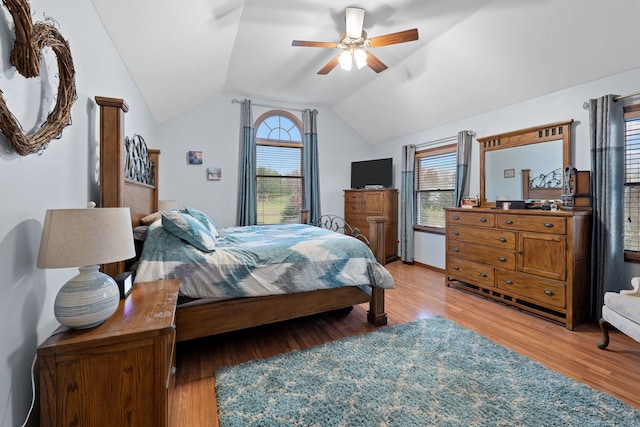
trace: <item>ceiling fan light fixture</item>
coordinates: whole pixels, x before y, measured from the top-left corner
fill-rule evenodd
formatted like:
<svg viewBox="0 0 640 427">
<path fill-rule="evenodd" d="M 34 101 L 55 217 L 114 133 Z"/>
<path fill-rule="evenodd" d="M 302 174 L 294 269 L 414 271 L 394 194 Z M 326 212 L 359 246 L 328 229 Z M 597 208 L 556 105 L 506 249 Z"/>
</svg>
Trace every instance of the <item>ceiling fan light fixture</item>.
<svg viewBox="0 0 640 427">
<path fill-rule="evenodd" d="M 340 54 L 339 59 L 339 63 L 342 69 L 348 71 L 352 70 L 352 56 L 350 51 L 349 50 L 345 50 Z"/>
<path fill-rule="evenodd" d="M 360 69 L 367 65 L 367 56 L 364 50 L 362 49 L 354 49 L 353 54 L 357 69 Z"/>
</svg>

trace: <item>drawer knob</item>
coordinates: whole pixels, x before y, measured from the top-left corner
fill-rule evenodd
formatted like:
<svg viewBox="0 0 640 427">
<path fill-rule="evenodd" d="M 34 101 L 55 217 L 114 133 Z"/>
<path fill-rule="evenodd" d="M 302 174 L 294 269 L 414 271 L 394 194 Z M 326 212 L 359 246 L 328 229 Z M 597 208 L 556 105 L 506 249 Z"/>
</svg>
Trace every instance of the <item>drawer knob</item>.
<svg viewBox="0 0 640 427">
<path fill-rule="evenodd" d="M 544 227 L 549 228 L 553 228 L 554 225 L 551 223 L 544 223 Z"/>
<path fill-rule="evenodd" d="M 456 237 L 457 236 L 460 234 L 458 231 L 454 231 L 453 233 Z"/>
<path fill-rule="evenodd" d="M 506 284 L 511 285 L 513 284 L 513 281 L 508 279 L 506 279 L 505 282 Z"/>
<path fill-rule="evenodd" d="M 497 239 L 499 240 L 499 241 L 503 243 L 507 242 L 507 239 L 503 237 L 501 237 Z"/>
<path fill-rule="evenodd" d="M 480 222 L 485 223 L 487 222 L 487 219 L 483 217 L 484 218 L 480 218 Z"/>
<path fill-rule="evenodd" d="M 507 261 L 507 259 L 503 257 L 499 257 L 498 259 L 500 260 L 498 261 L 505 262 Z"/>
<path fill-rule="evenodd" d="M 176 329 L 176 324 L 172 324 L 171 327 L 171 329 L 175 331 Z"/>
<path fill-rule="evenodd" d="M 549 296 L 553 296 L 555 294 L 550 290 L 544 290 L 544 294 Z"/>
<path fill-rule="evenodd" d="M 177 374 L 177 368 L 174 366 L 172 366 L 171 371 L 171 375 L 174 376 Z"/>
<path fill-rule="evenodd" d="M 487 276 L 487 274 L 485 273 L 480 273 L 480 275 L 481 277 L 486 278 Z"/>
<path fill-rule="evenodd" d="M 453 268 L 455 270 L 460 270 L 460 267 L 456 265 L 454 265 Z"/>
<path fill-rule="evenodd" d="M 506 221 L 505 219 L 505 224 L 510 225 L 514 224 L 513 223 L 513 221 L 508 219 Z"/>
<path fill-rule="evenodd" d="M 458 252 L 461 250 L 458 248 L 454 248 L 453 251 L 457 253 Z"/>
<path fill-rule="evenodd" d="M 456 215 L 457 216 L 453 216 L 453 220 L 459 220 L 460 218 L 460 217 Z"/>
</svg>

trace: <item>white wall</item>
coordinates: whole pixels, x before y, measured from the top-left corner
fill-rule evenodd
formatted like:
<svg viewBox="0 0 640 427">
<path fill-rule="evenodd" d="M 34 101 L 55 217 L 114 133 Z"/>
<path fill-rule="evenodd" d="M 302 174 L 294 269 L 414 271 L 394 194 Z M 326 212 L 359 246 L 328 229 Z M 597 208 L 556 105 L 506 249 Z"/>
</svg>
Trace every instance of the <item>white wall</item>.
<svg viewBox="0 0 640 427">
<path fill-rule="evenodd" d="M 53 315 L 53 301 L 60 286 L 78 272 L 74 269 L 42 270 L 35 268 L 45 210 L 51 208 L 84 207 L 88 200 L 97 198 L 95 151 L 98 144 L 97 111 L 94 96 L 107 96 L 125 99 L 131 110 L 125 117 L 127 130 L 154 139 L 155 123 L 102 26 L 89 0 L 62 1 L 30 0 L 33 20 L 42 21 L 45 14 L 58 20 L 60 31 L 70 44 L 76 72 L 77 98 L 72 109 L 72 125 L 65 128 L 60 139 L 53 141 L 41 155 L 18 156 L 8 150 L 7 140 L 0 133 L 0 198 L 2 205 L 0 212 L 0 348 L 0 426 L 11 427 L 22 424 L 31 400 L 30 369 L 37 347 L 58 325 Z M 0 89 L 11 111 L 27 131 L 39 127 L 41 114 L 48 112 L 50 107 L 41 104 L 42 97 L 50 97 L 57 86 L 53 81 L 57 68 L 54 56 L 46 53 L 42 74 L 48 77 L 25 80 L 9 63 L 9 55 L 14 41 L 13 22 L 4 5 L 0 10 Z M 52 80 L 53 90 L 46 82 Z"/>
<path fill-rule="evenodd" d="M 240 104 L 231 101 L 242 98 L 223 95 L 216 97 L 185 113 L 160 125 L 157 141 L 147 144 L 161 149 L 160 172 L 160 198 L 177 200 L 179 206 L 192 206 L 203 210 L 220 226 L 231 226 L 236 224 L 240 122 Z M 344 207 L 342 190 L 350 186 L 350 161 L 371 158 L 373 147 L 369 144 L 330 110 L 318 107 L 318 149 L 320 177 L 321 206 L 323 213 L 332 213 L 343 216 Z M 299 110 L 313 106 L 294 105 L 252 98 L 254 120 L 269 109 L 254 104 L 273 105 L 286 109 L 301 118 Z M 188 165 L 186 153 L 190 150 L 203 151 L 203 165 Z M 206 167 L 222 167 L 222 177 L 221 181 L 207 181 L 206 176 Z"/>
<path fill-rule="evenodd" d="M 640 68 L 574 87 L 500 109 L 396 139 L 375 146 L 375 155 L 380 156 L 394 156 L 395 170 L 395 182 L 400 183 L 400 164 L 401 146 L 408 144 L 417 144 L 456 135 L 459 130 L 474 130 L 477 137 L 482 137 L 523 128 L 566 120 L 573 119 L 572 136 L 572 163 L 578 170 L 590 170 L 589 112 L 583 108 L 583 103 L 592 98 L 596 98 L 606 94 L 616 94 L 623 95 L 637 92 L 640 88 Z M 444 269 L 445 265 L 444 247 L 444 236 L 418 232 L 415 235 L 415 260 L 425 264 Z M 479 195 L 479 144 L 474 141 L 472 148 L 472 161 L 470 167 L 471 180 L 470 191 L 471 196 Z M 634 275 L 640 275 L 640 268 L 635 264 L 627 264 L 627 279 Z M 460 96 L 460 102 L 464 102 L 464 96 Z"/>
</svg>

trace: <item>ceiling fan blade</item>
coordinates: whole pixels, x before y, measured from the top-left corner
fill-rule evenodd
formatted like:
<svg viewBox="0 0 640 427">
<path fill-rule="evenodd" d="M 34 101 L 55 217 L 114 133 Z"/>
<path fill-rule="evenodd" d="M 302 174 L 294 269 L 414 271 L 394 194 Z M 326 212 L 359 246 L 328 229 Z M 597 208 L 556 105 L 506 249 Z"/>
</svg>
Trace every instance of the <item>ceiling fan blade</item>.
<svg viewBox="0 0 640 427">
<path fill-rule="evenodd" d="M 364 19 L 364 9 L 351 7 L 347 7 L 345 11 L 346 32 L 346 36 L 352 39 L 358 39 L 362 36 L 362 32 Z"/>
<path fill-rule="evenodd" d="M 384 70 L 388 68 L 387 66 L 374 55 L 370 52 L 367 52 L 367 64 L 371 69 L 377 73 L 379 73 Z"/>
<path fill-rule="evenodd" d="M 370 38 L 368 42 L 371 47 L 378 47 L 401 43 L 418 40 L 418 30 L 414 28 L 415 29 L 408 30 L 375 37 Z"/>
<path fill-rule="evenodd" d="M 325 75 L 329 73 L 331 71 L 338 65 L 339 61 L 339 56 L 341 55 L 338 55 L 333 58 L 321 69 L 316 73 L 318 74 Z"/>
<path fill-rule="evenodd" d="M 333 42 L 327 42 L 309 41 L 293 40 L 292 42 L 292 46 L 314 47 L 327 48 L 338 48 L 337 43 Z"/>
</svg>

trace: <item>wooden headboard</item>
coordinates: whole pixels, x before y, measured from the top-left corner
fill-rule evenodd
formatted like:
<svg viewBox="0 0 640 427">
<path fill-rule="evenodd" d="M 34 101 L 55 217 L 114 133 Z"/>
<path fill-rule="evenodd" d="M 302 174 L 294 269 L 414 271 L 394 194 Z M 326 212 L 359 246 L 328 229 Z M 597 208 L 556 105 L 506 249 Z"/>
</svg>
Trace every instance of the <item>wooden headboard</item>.
<svg viewBox="0 0 640 427">
<path fill-rule="evenodd" d="M 152 184 L 142 183 L 126 177 L 125 170 L 125 137 L 124 114 L 130 109 L 123 99 L 96 96 L 95 101 L 100 107 L 100 207 L 129 207 L 131 212 L 132 227 L 140 225 L 140 219 L 145 216 L 158 210 L 158 200 L 159 150 L 144 150 L 149 155 L 153 175 Z M 124 270 L 124 262 L 103 265 L 103 272 L 113 277 Z"/>
</svg>

